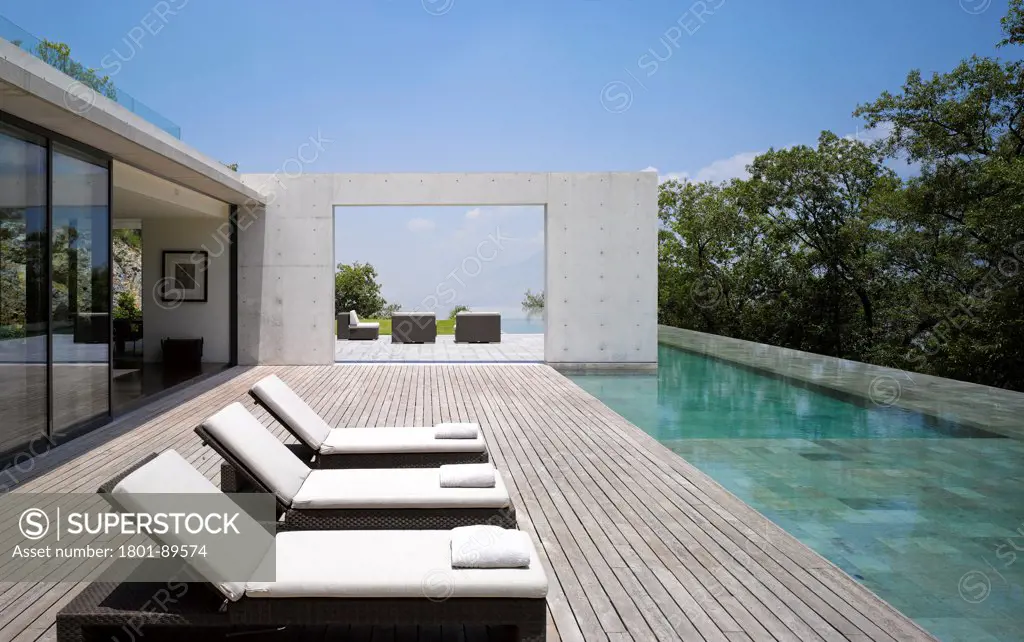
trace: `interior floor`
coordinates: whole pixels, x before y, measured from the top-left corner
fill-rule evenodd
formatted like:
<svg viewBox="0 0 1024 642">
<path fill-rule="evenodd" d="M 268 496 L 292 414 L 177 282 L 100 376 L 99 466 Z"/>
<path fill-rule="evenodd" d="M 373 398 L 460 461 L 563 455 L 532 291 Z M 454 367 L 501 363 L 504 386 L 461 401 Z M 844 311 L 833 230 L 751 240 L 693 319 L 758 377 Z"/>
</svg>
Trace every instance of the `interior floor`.
<svg viewBox="0 0 1024 642">
<path fill-rule="evenodd" d="M 195 379 L 215 374 L 226 368 L 228 364 L 220 363 L 202 363 L 200 368 L 168 370 L 162 363 L 143 363 L 140 356 L 115 357 L 113 374 L 112 405 L 115 414 L 139 405 L 139 400 L 161 393 Z"/>
</svg>

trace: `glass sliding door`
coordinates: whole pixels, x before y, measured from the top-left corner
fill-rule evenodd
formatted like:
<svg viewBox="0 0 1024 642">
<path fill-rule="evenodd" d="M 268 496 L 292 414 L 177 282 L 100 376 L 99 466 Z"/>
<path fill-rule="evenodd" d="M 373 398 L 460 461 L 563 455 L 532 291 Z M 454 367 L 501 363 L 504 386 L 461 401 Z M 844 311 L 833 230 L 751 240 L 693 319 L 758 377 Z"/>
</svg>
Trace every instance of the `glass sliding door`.
<svg viewBox="0 0 1024 642">
<path fill-rule="evenodd" d="M 50 241 L 52 280 L 51 321 L 53 436 L 59 440 L 61 434 L 90 421 L 108 415 L 110 410 L 110 352 L 111 346 L 109 165 L 105 159 L 95 158 L 53 142 L 52 161 L 52 215 Z"/>
<path fill-rule="evenodd" d="M 47 372 L 48 352 L 47 209 L 47 152 L 45 139 L 0 122 L 0 414 L 0 453 L 12 451 L 47 435 L 48 413 Z"/>
</svg>

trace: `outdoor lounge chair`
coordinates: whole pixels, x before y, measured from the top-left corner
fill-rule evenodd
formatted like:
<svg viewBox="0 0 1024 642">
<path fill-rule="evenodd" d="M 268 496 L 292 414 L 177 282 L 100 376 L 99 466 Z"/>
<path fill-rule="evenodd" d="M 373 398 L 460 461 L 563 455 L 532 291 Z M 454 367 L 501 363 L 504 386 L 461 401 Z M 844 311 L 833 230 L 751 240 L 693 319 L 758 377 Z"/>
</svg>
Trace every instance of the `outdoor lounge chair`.
<svg viewBox="0 0 1024 642">
<path fill-rule="evenodd" d="M 415 531 L 330 531 L 277 533 L 264 561 L 274 559 L 274 582 L 229 581 L 190 559 L 182 562 L 194 580 L 168 600 L 170 583 L 91 583 L 56 614 L 57 642 L 82 642 L 86 640 L 133 639 L 171 640 L 227 639 L 243 633 L 279 633 L 282 639 L 297 639 L 305 633 L 322 635 L 328 627 L 414 626 L 461 629 L 464 625 L 515 627 L 518 640 L 545 640 L 547 578 L 532 541 L 527 568 L 475 569 L 452 568 L 452 533 L 444 530 Z M 217 493 L 216 487 L 173 450 L 149 457 L 110 480 L 101 489 L 121 511 L 147 513 L 147 494 L 161 487 L 176 493 Z M 182 535 L 159 535 L 160 543 L 174 545 Z M 239 510 L 230 497 L 221 495 L 227 513 Z"/>
<path fill-rule="evenodd" d="M 465 311 L 456 313 L 456 320 L 454 332 L 454 342 L 459 343 L 501 343 L 501 318 L 498 312 L 479 312 Z"/>
<path fill-rule="evenodd" d="M 399 468 L 434 467 L 447 464 L 488 462 L 489 457 L 482 433 L 472 439 L 435 439 L 435 430 L 439 427 L 332 428 L 286 384 L 275 374 L 259 380 L 248 392 L 257 404 L 265 408 L 274 419 L 285 427 L 300 443 L 287 445 L 295 454 L 315 468 Z"/>
<path fill-rule="evenodd" d="M 436 343 L 437 332 L 435 312 L 397 312 L 392 315 L 391 338 L 392 344 L 405 343 Z"/>
<path fill-rule="evenodd" d="M 336 316 L 337 334 L 338 340 L 375 340 L 379 338 L 379 323 L 375 322 L 361 322 L 358 317 L 354 310 L 346 314 Z"/>
<path fill-rule="evenodd" d="M 515 527 L 515 510 L 499 472 L 495 470 L 495 486 L 490 488 L 441 488 L 439 468 L 368 469 L 312 469 L 296 456 L 240 404 L 236 402 L 212 416 L 194 429 L 201 439 L 225 459 L 245 483 L 244 487 L 274 495 L 288 530 L 398 529 L 449 528 L 475 524 L 492 524 L 507 527 Z M 222 479 L 222 489 L 225 481 L 237 489 L 244 484 Z"/>
</svg>

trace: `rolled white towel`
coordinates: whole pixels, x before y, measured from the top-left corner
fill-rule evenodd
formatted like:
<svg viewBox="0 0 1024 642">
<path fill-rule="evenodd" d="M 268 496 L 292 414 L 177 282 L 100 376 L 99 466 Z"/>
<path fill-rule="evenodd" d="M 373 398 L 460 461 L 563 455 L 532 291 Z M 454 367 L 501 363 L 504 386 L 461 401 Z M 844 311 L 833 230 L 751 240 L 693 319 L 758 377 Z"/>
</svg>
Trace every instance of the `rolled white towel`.
<svg viewBox="0 0 1024 642">
<path fill-rule="evenodd" d="M 495 469 L 491 463 L 481 463 L 479 464 L 452 464 L 440 466 L 440 487 L 445 488 L 493 488 L 496 483 Z"/>
<path fill-rule="evenodd" d="M 475 423 L 440 423 L 435 426 L 435 439 L 476 439 L 479 434 L 479 426 Z"/>
<path fill-rule="evenodd" d="M 452 568 L 528 568 L 530 564 L 532 545 L 527 533 L 517 530 L 506 529 L 492 525 L 478 525 L 454 528 L 451 532 Z"/>
</svg>

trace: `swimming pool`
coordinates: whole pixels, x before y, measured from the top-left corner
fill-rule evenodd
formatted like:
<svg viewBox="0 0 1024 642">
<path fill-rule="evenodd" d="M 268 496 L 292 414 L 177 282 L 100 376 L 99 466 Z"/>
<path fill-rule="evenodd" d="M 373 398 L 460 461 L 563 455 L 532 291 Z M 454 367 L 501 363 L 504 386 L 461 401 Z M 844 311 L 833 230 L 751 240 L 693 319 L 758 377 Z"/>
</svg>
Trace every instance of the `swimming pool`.
<svg viewBox="0 0 1024 642">
<path fill-rule="evenodd" d="M 659 346 L 658 376 L 582 375 L 569 378 L 831 561 L 942 640 L 1012 640 L 1024 638 L 1024 443 L 897 409 L 861 405 L 742 368 L 666 346 Z"/>
</svg>

